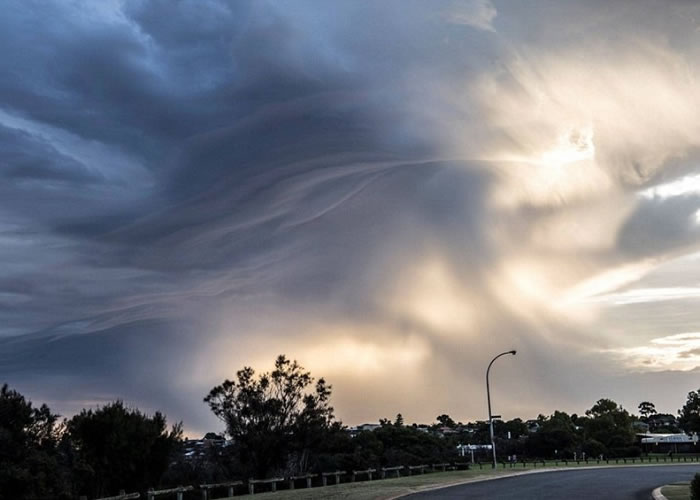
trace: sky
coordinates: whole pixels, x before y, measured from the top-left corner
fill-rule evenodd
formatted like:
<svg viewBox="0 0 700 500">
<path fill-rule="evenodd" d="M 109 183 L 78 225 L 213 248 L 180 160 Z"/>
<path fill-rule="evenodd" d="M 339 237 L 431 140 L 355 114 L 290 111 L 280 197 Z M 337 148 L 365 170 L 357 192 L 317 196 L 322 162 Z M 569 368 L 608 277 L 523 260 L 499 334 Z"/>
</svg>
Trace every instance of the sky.
<svg viewBox="0 0 700 500">
<path fill-rule="evenodd" d="M 265 372 L 282 352 L 332 384 L 335 414 L 350 426 L 402 413 L 406 421 L 431 422 L 442 412 L 462 421 L 486 419 L 485 368 L 495 354 L 517 348 L 517 356 L 498 359 L 491 373 L 493 411 L 507 418 L 529 418 L 559 410 L 581 413 L 601 397 L 610 397 L 632 411 L 644 399 L 673 414 L 700 383 L 700 10 L 692 1 L 324 1 L 112 0 L 99 2 L 10 0 L 0 22 L 0 380 L 65 416 L 119 399 L 150 413 L 159 409 L 193 436 L 222 427 L 202 400 L 209 390 L 246 365 Z"/>
</svg>

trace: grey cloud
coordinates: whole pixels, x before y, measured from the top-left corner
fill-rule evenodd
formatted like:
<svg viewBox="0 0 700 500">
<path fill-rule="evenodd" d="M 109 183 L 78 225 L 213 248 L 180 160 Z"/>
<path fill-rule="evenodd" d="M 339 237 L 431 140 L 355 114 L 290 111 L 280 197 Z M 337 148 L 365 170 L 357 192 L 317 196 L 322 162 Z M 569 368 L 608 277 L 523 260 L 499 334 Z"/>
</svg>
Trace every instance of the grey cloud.
<svg viewBox="0 0 700 500">
<path fill-rule="evenodd" d="M 493 290 L 494 272 L 513 248 L 502 248 L 493 234 L 494 226 L 507 227 L 514 247 L 546 213 L 531 207 L 503 222 L 488 203 L 499 176 L 486 162 L 456 160 L 442 150 L 444 131 L 428 118 L 434 110 L 450 124 L 457 112 L 435 95 L 442 84 L 454 91 L 485 71 L 498 71 L 500 59 L 511 56 L 510 41 L 534 37 L 517 26 L 519 16 L 536 14 L 507 2 L 498 2 L 497 34 L 446 23 L 440 13 L 453 3 L 439 4 L 428 12 L 423 2 L 316 4 L 133 1 L 114 11 L 106 5 L 13 3 L 0 22 L 0 47 L 5 55 L 0 80 L 0 109 L 19 121 L 0 129 L 1 174 L 7 182 L 0 187 L 0 336 L 0 377 L 70 413 L 86 403 L 120 397 L 151 409 L 161 408 L 193 430 L 215 425 L 200 401 L 223 367 L 201 376 L 202 357 L 225 341 L 233 345 L 225 363 L 231 371 L 252 360 L 249 347 L 269 339 L 293 357 L 311 317 L 330 329 L 335 321 L 352 325 L 357 339 L 371 342 L 373 334 L 395 344 L 416 337 L 433 356 L 421 368 L 425 393 L 440 392 L 434 408 L 479 416 L 483 360 L 497 349 L 518 347 L 520 364 L 504 366 L 502 373 L 528 400 L 511 405 L 512 411 L 547 411 L 565 397 L 569 409 L 596 391 L 609 371 L 581 353 L 573 361 L 561 361 L 569 349 L 585 350 L 585 332 L 557 318 L 532 322 L 505 306 Z M 451 277 L 474 296 L 474 307 L 491 316 L 475 326 L 479 337 L 444 337 L 416 319 L 392 310 L 388 288 L 437 254 Z M 608 260 L 663 254 L 694 244 L 696 233 L 682 220 L 692 212 L 695 199 L 642 205 L 626 224 Z M 338 375 L 339 409 L 351 418 L 376 418 L 393 404 L 418 413 L 427 405 L 382 388 L 371 398 L 372 415 L 352 413 L 358 390 L 352 377 Z M 464 140 L 476 140 L 485 133 L 476 109 L 467 97 L 454 105 L 478 123 Z M 65 150 L 94 143 L 119 157 L 119 162 L 103 160 Z M 456 402 L 446 380 L 463 381 L 472 397 Z M 283 332 L 256 333 L 270 316 L 289 323 Z M 581 375 L 600 370 L 582 389 L 583 396 L 569 394 Z M 572 11 L 565 10 L 547 19 L 566 19 Z M 315 343 L 336 340 L 319 335 Z"/>
<path fill-rule="evenodd" d="M 40 180 L 83 184 L 81 183 L 98 182 L 103 180 L 101 176 L 92 172 L 82 163 L 61 153 L 48 143 L 23 131 L 2 127 L 0 131 L 0 153 L 4 159 L 0 174 L 10 181 L 18 182 L 30 180 Z"/>
<path fill-rule="evenodd" d="M 618 234 L 618 246 L 625 254 L 636 257 L 661 256 L 678 252 L 696 246 L 700 241 L 700 230 L 694 214 L 700 209 L 700 196 L 682 196 L 665 199 L 642 199 L 637 209 L 628 219 Z"/>
</svg>

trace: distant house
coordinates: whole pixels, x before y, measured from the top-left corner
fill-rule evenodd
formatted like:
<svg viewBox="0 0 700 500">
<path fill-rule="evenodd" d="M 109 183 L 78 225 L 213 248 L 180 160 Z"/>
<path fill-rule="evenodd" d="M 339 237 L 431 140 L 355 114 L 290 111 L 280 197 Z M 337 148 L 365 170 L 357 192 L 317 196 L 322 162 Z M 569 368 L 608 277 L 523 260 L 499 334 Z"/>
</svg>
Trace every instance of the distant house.
<svg viewBox="0 0 700 500">
<path fill-rule="evenodd" d="M 538 432 L 540 429 L 540 424 L 538 420 L 530 419 L 532 420 L 527 420 L 525 423 L 527 427 L 528 432 L 531 433 Z"/>
<path fill-rule="evenodd" d="M 218 450 L 225 447 L 229 444 L 224 437 L 211 432 L 206 434 L 204 438 L 200 439 L 185 439 L 183 443 L 183 455 L 186 460 L 194 460 L 206 457 L 207 453 L 213 450 Z"/>
<path fill-rule="evenodd" d="M 450 427 L 444 426 L 443 427 L 439 427 L 437 430 L 438 434 L 443 435 L 443 436 L 448 435 L 457 434 L 458 430 L 455 429 Z"/>
<path fill-rule="evenodd" d="M 639 420 L 634 422 L 633 421 L 632 426 L 636 433 L 648 433 L 650 428 L 649 424 Z"/>
<path fill-rule="evenodd" d="M 367 423 L 352 427 L 350 427 L 347 429 L 352 438 L 361 432 L 369 431 L 373 431 L 382 426 L 380 424 Z"/>
<path fill-rule="evenodd" d="M 684 433 L 661 434 L 659 433 L 641 433 L 637 435 L 645 452 L 651 452 L 666 453 L 670 452 L 677 453 L 679 452 L 684 453 L 696 452 L 698 448 L 698 436 L 695 432 L 691 435 Z"/>
</svg>

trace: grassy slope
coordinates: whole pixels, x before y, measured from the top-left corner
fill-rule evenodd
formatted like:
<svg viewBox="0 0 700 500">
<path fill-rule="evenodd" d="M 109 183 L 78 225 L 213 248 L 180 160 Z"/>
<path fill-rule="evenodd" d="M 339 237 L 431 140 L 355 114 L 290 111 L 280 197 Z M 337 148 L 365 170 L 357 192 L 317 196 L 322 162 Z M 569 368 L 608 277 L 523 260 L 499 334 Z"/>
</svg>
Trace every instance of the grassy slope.
<svg viewBox="0 0 700 500">
<path fill-rule="evenodd" d="M 689 482 L 685 482 L 683 483 L 675 483 L 668 485 L 664 486 L 661 491 L 663 495 L 667 497 L 668 500 L 689 500 L 690 498 Z"/>
</svg>

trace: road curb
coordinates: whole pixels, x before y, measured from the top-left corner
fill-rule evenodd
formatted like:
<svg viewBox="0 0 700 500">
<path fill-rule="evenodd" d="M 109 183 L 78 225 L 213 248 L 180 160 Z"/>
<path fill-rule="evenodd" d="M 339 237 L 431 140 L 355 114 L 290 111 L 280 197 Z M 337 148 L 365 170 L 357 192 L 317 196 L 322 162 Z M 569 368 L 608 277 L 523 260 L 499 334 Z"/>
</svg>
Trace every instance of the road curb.
<svg viewBox="0 0 700 500">
<path fill-rule="evenodd" d="M 651 494 L 653 500 L 667 500 L 667 496 L 666 498 L 661 492 L 661 488 L 663 487 L 659 487 L 655 489 L 654 489 Z"/>
<path fill-rule="evenodd" d="M 433 491 L 462 485 L 496 480 L 526 475 L 550 472 L 561 472 L 581 470 L 588 470 L 618 468 L 651 467 L 662 467 L 684 465 L 694 465 L 685 463 L 666 463 L 664 464 L 639 464 L 617 465 L 576 466 L 568 468 L 545 468 L 512 473 L 501 475 L 494 477 L 488 477 L 469 479 L 452 483 L 424 488 L 384 498 L 384 500 L 397 500 L 414 494 Z M 668 500 L 661 494 L 660 487 L 652 493 L 652 497 L 656 500 Z M 658 498 L 653 496 L 658 489 Z M 700 462 L 693 464 L 700 467 Z"/>
</svg>

